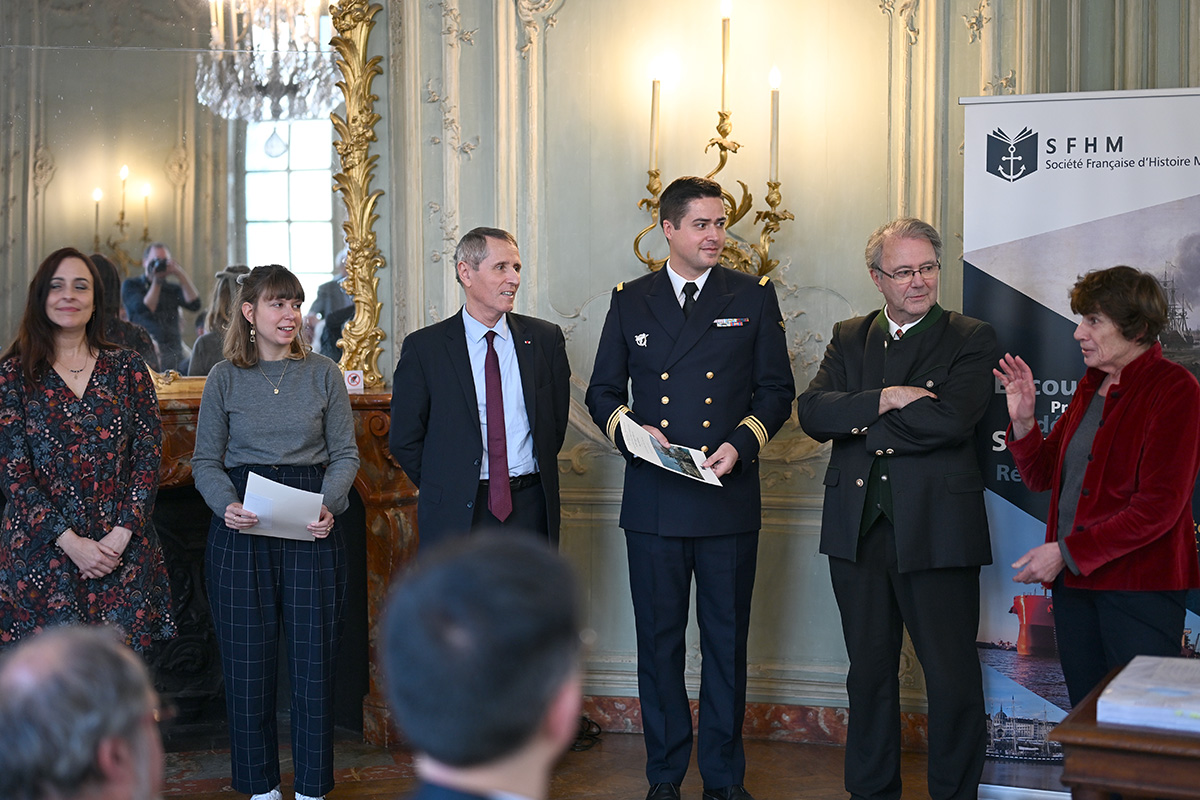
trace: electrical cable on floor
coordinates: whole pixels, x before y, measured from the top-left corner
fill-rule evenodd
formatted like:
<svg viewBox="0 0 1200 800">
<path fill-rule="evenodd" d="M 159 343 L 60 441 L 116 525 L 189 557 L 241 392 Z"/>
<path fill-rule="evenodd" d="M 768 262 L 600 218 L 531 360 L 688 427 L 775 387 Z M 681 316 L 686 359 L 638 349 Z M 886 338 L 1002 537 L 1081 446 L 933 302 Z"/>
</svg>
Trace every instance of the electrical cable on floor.
<svg viewBox="0 0 1200 800">
<path fill-rule="evenodd" d="M 580 716 L 579 730 L 575 740 L 571 747 L 571 751 L 578 752 L 585 751 L 590 749 L 600 740 L 601 734 L 601 729 L 598 724 L 590 720 L 586 715 Z"/>
</svg>

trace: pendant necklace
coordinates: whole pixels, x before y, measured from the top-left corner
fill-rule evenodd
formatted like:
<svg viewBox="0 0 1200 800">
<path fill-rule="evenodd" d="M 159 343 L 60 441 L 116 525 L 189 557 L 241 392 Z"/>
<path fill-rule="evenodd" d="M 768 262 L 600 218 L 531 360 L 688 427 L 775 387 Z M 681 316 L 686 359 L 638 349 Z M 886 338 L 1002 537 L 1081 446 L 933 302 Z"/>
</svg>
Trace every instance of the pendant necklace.
<svg viewBox="0 0 1200 800">
<path fill-rule="evenodd" d="M 259 371 L 272 387 L 275 395 L 279 395 L 279 388 L 286 373 L 290 359 L 284 359 L 285 365 L 277 383 L 272 381 L 261 368 L 261 364 L 258 365 Z"/>
<path fill-rule="evenodd" d="M 90 353 L 85 358 L 84 366 L 78 369 L 67 368 L 68 372 L 77 375 L 83 373 L 87 368 L 91 358 Z"/>
</svg>

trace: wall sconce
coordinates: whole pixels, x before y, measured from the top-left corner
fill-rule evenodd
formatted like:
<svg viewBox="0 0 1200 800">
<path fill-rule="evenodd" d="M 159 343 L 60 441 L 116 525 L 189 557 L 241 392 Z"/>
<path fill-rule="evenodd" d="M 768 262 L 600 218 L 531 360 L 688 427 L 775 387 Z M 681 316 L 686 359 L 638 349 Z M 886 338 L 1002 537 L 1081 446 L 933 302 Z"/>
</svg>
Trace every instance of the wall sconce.
<svg viewBox="0 0 1200 800">
<path fill-rule="evenodd" d="M 779 209 L 781 198 L 778 165 L 779 92 L 780 76 L 778 68 L 772 68 L 770 77 L 771 105 L 770 138 L 770 165 L 766 198 L 768 210 L 755 212 L 754 225 L 762 224 L 758 244 L 750 244 L 728 236 L 720 261 L 728 267 L 753 274 L 765 275 L 778 266 L 778 260 L 769 258 L 769 248 L 783 221 L 795 219 L 791 212 Z M 642 239 L 659 225 L 659 199 L 663 189 L 658 164 L 658 150 L 660 123 L 661 63 L 652 70 L 650 149 L 647 189 L 649 196 L 638 201 L 638 207 L 650 213 L 652 222 L 634 238 L 633 246 L 636 257 L 650 269 L 656 271 L 665 264 L 665 259 L 656 259 L 641 250 Z M 728 106 L 729 43 L 732 0 L 721 0 L 722 29 L 721 107 L 718 113 L 717 134 L 705 147 L 705 152 L 715 146 L 718 152 L 717 166 L 704 177 L 712 179 L 725 168 L 731 152 L 736 154 L 741 145 L 730 138 L 732 133 L 731 111 Z M 727 229 L 731 229 L 753 208 L 753 200 L 745 183 L 738 180 L 742 196 L 736 200 L 730 191 L 723 189 L 723 198 L 727 212 Z"/>
</svg>

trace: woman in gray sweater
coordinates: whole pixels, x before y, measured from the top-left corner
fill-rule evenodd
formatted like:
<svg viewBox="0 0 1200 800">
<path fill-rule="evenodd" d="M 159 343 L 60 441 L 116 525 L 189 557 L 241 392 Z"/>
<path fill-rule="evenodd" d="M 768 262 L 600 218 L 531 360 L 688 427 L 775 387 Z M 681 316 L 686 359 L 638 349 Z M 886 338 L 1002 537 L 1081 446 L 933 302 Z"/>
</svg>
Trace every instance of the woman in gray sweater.
<svg viewBox="0 0 1200 800">
<path fill-rule="evenodd" d="M 192 465 L 195 484 L 213 513 L 206 550 L 206 583 L 221 654 L 231 741 L 232 787 L 259 800 L 280 800 L 280 770 L 275 708 L 277 644 L 281 631 L 286 642 L 292 691 L 291 728 L 296 800 L 321 798 L 333 787 L 333 668 L 340 632 L 347 575 L 343 537 L 334 515 L 345 511 L 358 462 L 351 409 L 341 372 L 331 360 L 309 351 L 301 337 L 303 289 L 296 277 L 281 265 L 260 266 L 239 279 L 238 309 L 226 332 L 223 361 L 207 377 L 199 412 Z M 319 518 L 306 526 L 313 539 L 301 541 L 253 533 L 259 518 L 241 505 L 250 471 L 274 481 L 324 495 Z"/>
</svg>

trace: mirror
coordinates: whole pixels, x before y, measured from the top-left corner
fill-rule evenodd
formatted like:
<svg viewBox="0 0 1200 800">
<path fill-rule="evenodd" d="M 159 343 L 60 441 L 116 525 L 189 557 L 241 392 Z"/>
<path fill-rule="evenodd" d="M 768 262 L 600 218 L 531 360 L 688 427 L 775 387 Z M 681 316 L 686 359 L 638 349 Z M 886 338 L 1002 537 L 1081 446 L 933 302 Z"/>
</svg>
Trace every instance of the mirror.
<svg viewBox="0 0 1200 800">
<path fill-rule="evenodd" d="M 208 305 L 215 274 L 229 264 L 280 262 L 302 275 L 310 304 L 320 284 L 333 278 L 334 258 L 348 232 L 354 236 L 347 289 L 355 299 L 355 317 L 345 330 L 343 369 L 372 365 L 371 344 L 381 340 L 373 275 L 382 262 L 374 245 L 369 209 L 375 201 L 368 188 L 372 163 L 365 152 L 377 118 L 370 109 L 370 79 L 380 72 L 377 58 L 368 63 L 365 54 L 373 17 L 382 8 L 354 0 L 323 8 L 323 31 L 338 47 L 345 101 L 334 117 L 350 123 L 317 125 L 328 134 L 325 164 L 291 163 L 286 152 L 273 160 L 285 162 L 292 200 L 315 195 L 321 203 L 276 202 L 257 203 L 251 190 L 258 179 L 247 176 L 248 148 L 262 146 L 271 135 L 243 121 L 222 119 L 197 100 L 196 79 L 213 35 L 212 18 L 219 4 L 230 13 L 239 2 L 194 0 L 165 4 L 157 0 L 18 0 L 0 9 L 0 54 L 5 80 L 0 82 L 0 150 L 5 156 L 0 175 L 7 187 L 0 205 L 0 227 L 6 234 L 0 253 L 0 272 L 8 289 L 2 299 L 4 334 L 10 338 L 23 310 L 27 282 L 43 256 L 66 243 L 111 257 L 127 277 L 142 274 L 141 255 L 146 242 L 163 241 L 192 278 L 203 304 Z M 199 394 L 199 384 L 165 375 L 159 387 L 167 393 Z M 313 131 L 284 129 L 283 139 L 297 143 Z M 185 342 L 194 339 L 191 312 L 183 312 Z M 320 190 L 335 186 L 346 202 Z M 323 205 L 325 234 L 316 232 Z M 325 175 L 301 174 L 315 167 Z M 281 220 L 278 206 L 290 206 Z M 264 181 L 278 187 L 279 176 Z"/>
</svg>

